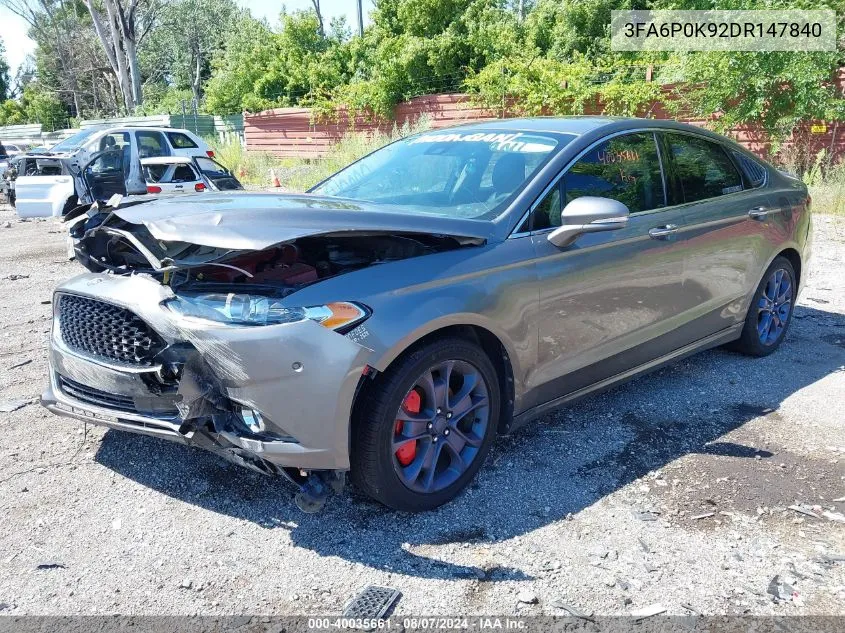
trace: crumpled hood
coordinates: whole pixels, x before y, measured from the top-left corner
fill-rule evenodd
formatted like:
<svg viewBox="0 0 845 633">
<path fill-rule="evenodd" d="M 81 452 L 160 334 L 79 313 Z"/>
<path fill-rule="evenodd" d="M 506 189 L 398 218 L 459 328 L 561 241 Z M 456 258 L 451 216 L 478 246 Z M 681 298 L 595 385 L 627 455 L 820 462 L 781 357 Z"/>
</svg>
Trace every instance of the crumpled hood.
<svg viewBox="0 0 845 633">
<path fill-rule="evenodd" d="M 398 232 L 434 234 L 488 241 L 494 238 L 494 224 L 489 221 L 404 213 L 391 206 L 303 194 L 247 193 L 220 192 L 168 198 L 116 209 L 112 212 L 127 223 L 144 225 L 155 239 L 170 242 L 184 242 L 216 248 L 239 250 L 262 250 L 280 243 L 312 235 L 351 232 Z"/>
</svg>

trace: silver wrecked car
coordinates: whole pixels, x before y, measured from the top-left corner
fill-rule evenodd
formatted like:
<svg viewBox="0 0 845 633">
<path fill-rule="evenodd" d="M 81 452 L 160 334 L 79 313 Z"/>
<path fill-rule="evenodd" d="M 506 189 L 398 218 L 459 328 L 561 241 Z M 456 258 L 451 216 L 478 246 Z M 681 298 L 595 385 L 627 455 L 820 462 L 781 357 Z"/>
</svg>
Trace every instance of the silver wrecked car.
<svg viewBox="0 0 845 633">
<path fill-rule="evenodd" d="M 390 507 L 406 510 L 431 509 L 455 497 L 480 468 L 495 438 L 558 406 L 700 350 L 724 344 L 758 357 L 775 351 L 786 334 L 809 254 L 810 200 L 804 185 L 724 138 L 694 127 L 664 121 L 597 118 L 501 120 L 415 135 L 378 150 L 300 195 L 218 193 L 94 208 L 71 228 L 77 259 L 91 271 L 65 282 L 55 292 L 49 382 L 42 403 L 56 414 L 203 447 L 260 472 L 285 475 L 298 486 L 297 502 L 305 511 L 318 509 L 348 471 L 361 490 Z"/>
</svg>

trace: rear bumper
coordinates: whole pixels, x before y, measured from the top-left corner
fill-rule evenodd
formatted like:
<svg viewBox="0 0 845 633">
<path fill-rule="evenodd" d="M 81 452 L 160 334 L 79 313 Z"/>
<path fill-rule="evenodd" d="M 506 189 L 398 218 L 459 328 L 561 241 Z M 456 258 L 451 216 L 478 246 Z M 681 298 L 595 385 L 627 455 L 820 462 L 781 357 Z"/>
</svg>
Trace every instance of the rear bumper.
<svg viewBox="0 0 845 633">
<path fill-rule="evenodd" d="M 68 348 L 61 339 L 55 316 L 49 356 L 50 380 L 41 403 L 53 413 L 107 427 L 172 440 L 212 450 L 241 463 L 247 461 L 308 470 L 344 470 L 349 468 L 349 424 L 352 404 L 371 350 L 311 321 L 263 327 L 226 327 L 178 318 L 159 304 L 171 291 L 148 278 L 105 275 L 83 275 L 60 286 L 56 293 L 79 294 L 125 307 L 144 319 L 168 344 L 168 349 L 180 349 L 176 378 L 163 379 L 161 366 L 134 368 L 111 365 Z M 241 408 L 259 413 L 264 427 L 259 433 L 249 429 L 238 414 Z"/>
</svg>

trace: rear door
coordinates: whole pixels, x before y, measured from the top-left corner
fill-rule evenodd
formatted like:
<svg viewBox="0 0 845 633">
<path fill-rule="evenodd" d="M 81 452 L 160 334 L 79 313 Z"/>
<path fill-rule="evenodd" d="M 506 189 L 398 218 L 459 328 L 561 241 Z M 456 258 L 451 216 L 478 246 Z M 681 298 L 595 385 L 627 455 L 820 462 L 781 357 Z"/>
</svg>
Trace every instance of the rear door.
<svg viewBox="0 0 845 633">
<path fill-rule="evenodd" d="M 532 382 L 538 385 L 535 404 L 549 401 L 651 361 L 689 342 L 690 333 L 684 326 L 698 298 L 687 293 L 683 284 L 685 238 L 684 211 L 667 205 L 661 158 L 654 131 L 621 134 L 589 147 L 533 210 L 531 231 L 535 244 L 540 291 L 539 347 L 537 373 Z M 560 224 L 561 208 L 574 198 L 586 195 L 608 197 L 625 203 L 631 214 L 627 226 L 619 230 L 582 235 L 574 244 L 561 249 L 548 242 L 548 233 Z"/>
<path fill-rule="evenodd" d="M 157 183 L 161 189 L 161 193 L 192 193 L 205 190 L 205 185 L 191 164 L 183 163 L 168 166 L 167 172 L 164 178 Z"/>
<path fill-rule="evenodd" d="M 774 215 L 769 194 L 762 185 L 765 178 L 765 170 L 757 174 L 757 180 L 743 173 L 736 157 L 722 144 L 699 135 L 683 132 L 663 132 L 661 136 L 666 157 L 670 200 L 685 210 L 685 221 L 688 226 L 684 283 L 686 291 L 698 299 L 692 315 L 698 325 L 700 338 L 715 333 L 744 320 L 746 298 L 759 281 L 760 269 L 768 253 L 768 242 L 764 234 L 774 228 L 771 222 Z"/>
</svg>

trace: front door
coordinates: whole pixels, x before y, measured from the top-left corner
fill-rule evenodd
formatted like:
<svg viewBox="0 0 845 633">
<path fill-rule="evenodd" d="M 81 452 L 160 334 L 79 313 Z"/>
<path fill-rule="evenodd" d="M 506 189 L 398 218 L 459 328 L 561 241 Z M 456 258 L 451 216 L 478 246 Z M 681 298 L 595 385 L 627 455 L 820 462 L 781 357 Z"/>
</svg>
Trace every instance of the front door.
<svg viewBox="0 0 845 633">
<path fill-rule="evenodd" d="M 662 356 L 689 342 L 685 319 L 697 300 L 684 286 L 684 244 L 686 237 L 683 210 L 668 206 L 659 149 L 653 132 L 636 132 L 612 137 L 591 147 L 570 168 L 532 213 L 532 237 L 535 246 L 540 293 L 538 359 L 534 405 L 549 401 Z M 548 233 L 561 223 L 560 209 L 574 198 L 586 195 L 610 198 L 623 202 L 631 212 L 627 226 L 615 231 L 585 234 L 569 247 L 559 248 L 548 241 Z"/>
<path fill-rule="evenodd" d="M 92 201 L 103 201 L 116 194 L 127 195 L 126 180 L 128 173 L 128 165 L 125 160 L 125 152 L 121 149 L 112 149 L 98 153 L 83 169 L 83 177 Z"/>
</svg>

